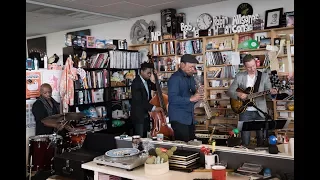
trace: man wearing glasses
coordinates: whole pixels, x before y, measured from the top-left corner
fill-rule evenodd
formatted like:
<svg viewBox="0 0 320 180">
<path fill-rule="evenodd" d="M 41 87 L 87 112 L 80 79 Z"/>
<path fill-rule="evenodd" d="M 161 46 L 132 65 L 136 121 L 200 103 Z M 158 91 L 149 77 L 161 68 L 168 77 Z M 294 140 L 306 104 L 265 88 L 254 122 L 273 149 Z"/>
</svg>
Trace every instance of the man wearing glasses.
<svg viewBox="0 0 320 180">
<path fill-rule="evenodd" d="M 181 58 L 180 68 L 171 76 L 168 82 L 168 99 L 169 103 L 168 110 L 169 119 L 171 126 L 174 131 L 175 140 L 179 140 L 187 142 L 191 140 L 195 139 L 194 111 L 194 106 L 196 102 L 203 99 L 204 95 L 197 92 L 196 88 L 196 84 L 193 76 L 196 72 L 196 65 L 198 62 L 195 57 L 189 54 L 184 54 Z"/>
</svg>

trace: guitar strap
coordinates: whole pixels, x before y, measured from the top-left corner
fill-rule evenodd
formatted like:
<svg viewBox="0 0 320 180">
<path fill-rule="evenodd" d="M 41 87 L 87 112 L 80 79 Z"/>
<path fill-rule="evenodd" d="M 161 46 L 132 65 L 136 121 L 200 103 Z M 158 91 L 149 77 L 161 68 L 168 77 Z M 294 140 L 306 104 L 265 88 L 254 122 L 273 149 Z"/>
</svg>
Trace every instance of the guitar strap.
<svg viewBox="0 0 320 180">
<path fill-rule="evenodd" d="M 259 92 L 258 91 L 261 79 L 262 73 L 261 71 L 257 71 L 258 73 L 258 75 L 256 81 L 254 85 L 254 89 L 253 93 Z"/>
</svg>

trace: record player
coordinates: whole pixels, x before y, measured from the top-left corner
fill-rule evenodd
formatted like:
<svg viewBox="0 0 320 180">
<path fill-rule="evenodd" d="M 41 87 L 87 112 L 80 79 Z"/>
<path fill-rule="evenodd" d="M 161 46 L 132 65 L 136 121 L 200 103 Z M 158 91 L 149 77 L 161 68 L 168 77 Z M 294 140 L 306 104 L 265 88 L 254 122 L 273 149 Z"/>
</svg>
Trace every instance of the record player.
<svg viewBox="0 0 320 180">
<path fill-rule="evenodd" d="M 129 157 L 116 157 L 116 158 L 105 156 L 107 155 L 102 155 L 95 158 L 94 158 L 93 162 L 97 163 L 99 165 L 105 165 L 125 169 L 130 171 L 137 167 L 144 165 L 145 161 L 146 161 L 147 157 L 146 155 L 137 155 Z"/>
<path fill-rule="evenodd" d="M 132 170 L 137 167 L 144 165 L 145 162 L 148 157 L 148 155 L 144 153 L 144 152 L 134 148 L 117 148 L 119 149 L 114 149 L 107 152 L 103 155 L 94 158 L 93 162 L 94 162 L 100 165 L 105 165 L 109 166 L 116 167 L 128 170 Z"/>
</svg>

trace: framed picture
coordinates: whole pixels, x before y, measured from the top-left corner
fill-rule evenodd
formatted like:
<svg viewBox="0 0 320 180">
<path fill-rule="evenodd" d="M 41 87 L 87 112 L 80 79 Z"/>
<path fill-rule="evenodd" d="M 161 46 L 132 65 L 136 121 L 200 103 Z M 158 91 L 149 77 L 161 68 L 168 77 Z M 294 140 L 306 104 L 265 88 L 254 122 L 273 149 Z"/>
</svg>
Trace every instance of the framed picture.
<svg viewBox="0 0 320 180">
<path fill-rule="evenodd" d="M 290 12 L 286 12 L 285 14 L 286 22 L 286 27 L 294 27 L 294 11 Z"/>
<path fill-rule="evenodd" d="M 265 38 L 260 40 L 259 48 L 266 48 L 267 45 L 271 45 L 271 38 Z"/>
<path fill-rule="evenodd" d="M 280 44 L 280 42 L 281 38 L 274 38 L 274 44 L 275 46 L 279 46 Z"/>
<path fill-rule="evenodd" d="M 280 21 L 282 17 L 283 13 L 283 8 L 279 8 L 275 9 L 267 10 L 265 14 L 265 29 L 276 28 L 280 27 L 281 25 L 281 21 Z"/>
</svg>

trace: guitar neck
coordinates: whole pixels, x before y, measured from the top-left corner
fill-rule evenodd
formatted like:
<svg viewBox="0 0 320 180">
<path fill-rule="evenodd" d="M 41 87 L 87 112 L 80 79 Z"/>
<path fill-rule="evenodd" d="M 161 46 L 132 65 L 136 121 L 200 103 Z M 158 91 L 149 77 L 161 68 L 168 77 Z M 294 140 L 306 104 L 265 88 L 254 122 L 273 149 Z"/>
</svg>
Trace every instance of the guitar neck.
<svg viewBox="0 0 320 180">
<path fill-rule="evenodd" d="M 270 94 L 270 90 L 266 90 L 268 91 L 265 91 L 254 93 L 248 95 L 248 99 L 250 99 L 265 95 Z"/>
</svg>

